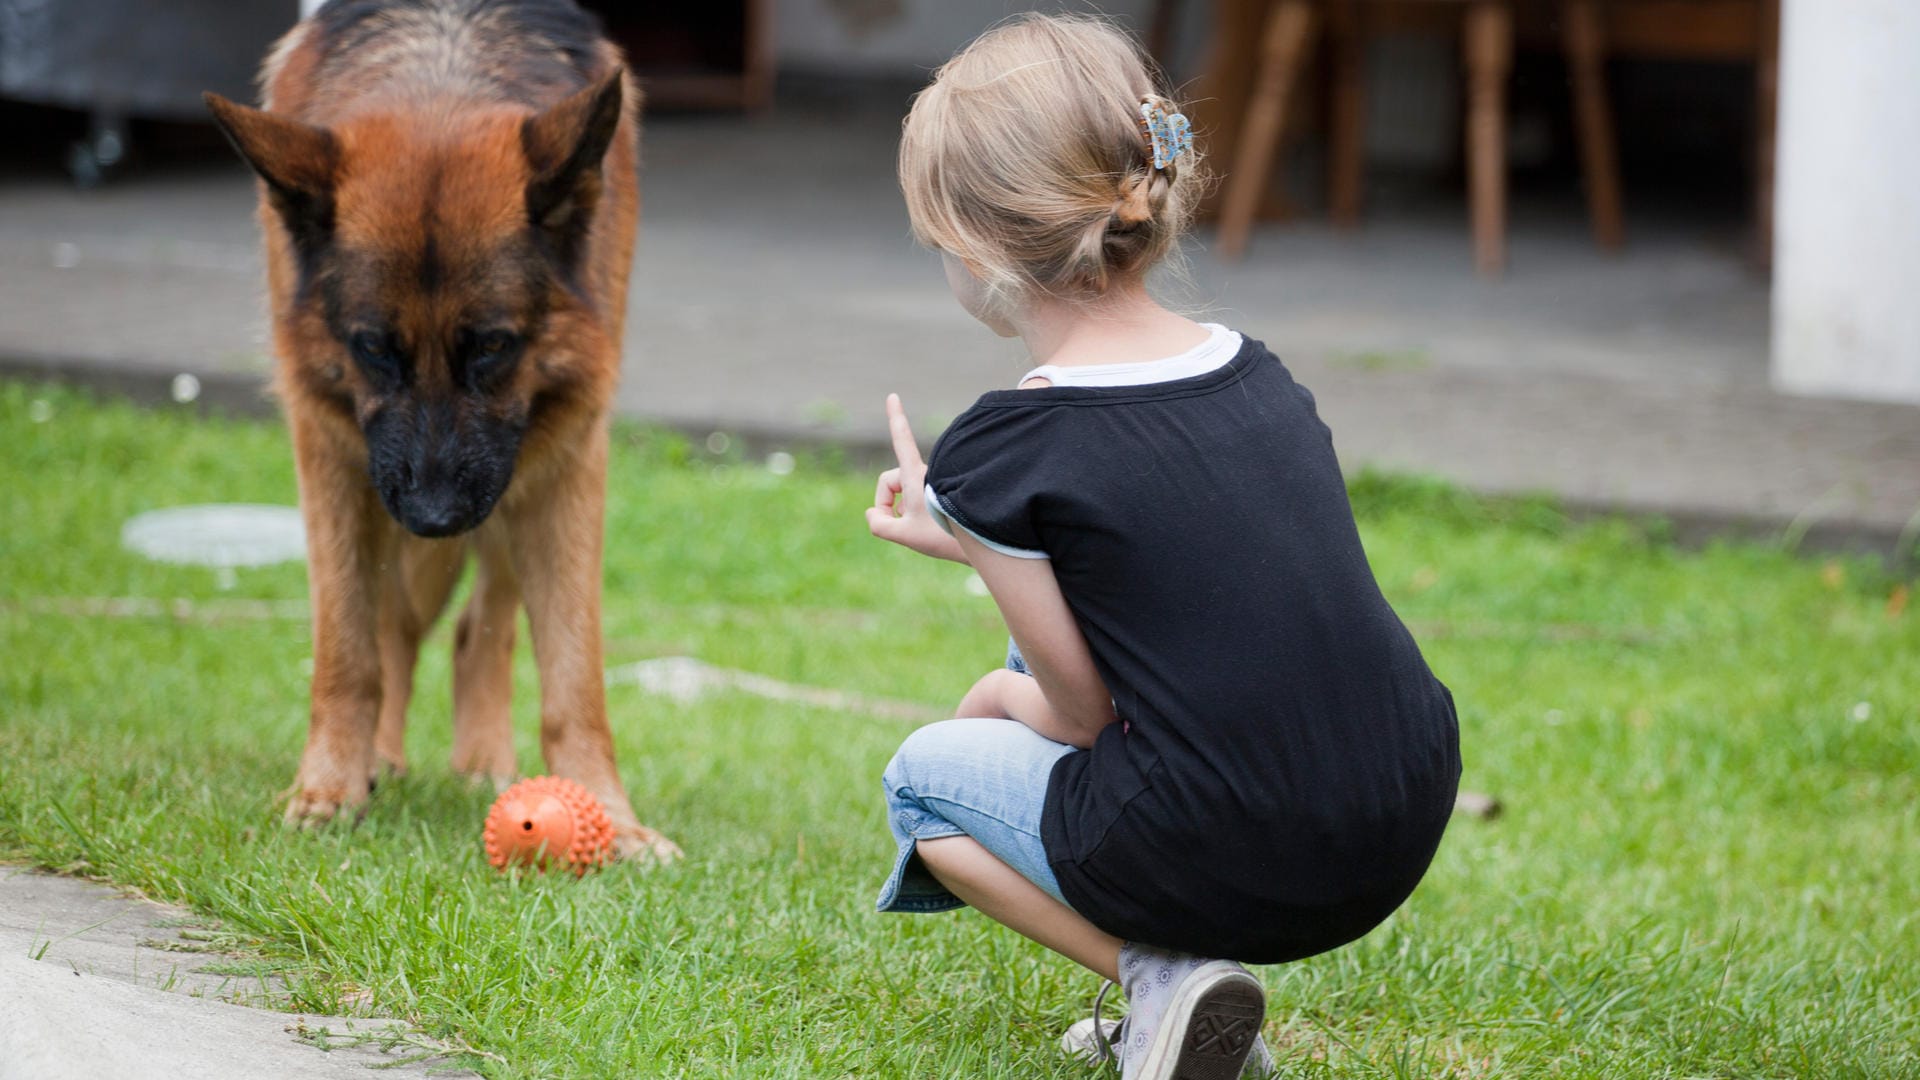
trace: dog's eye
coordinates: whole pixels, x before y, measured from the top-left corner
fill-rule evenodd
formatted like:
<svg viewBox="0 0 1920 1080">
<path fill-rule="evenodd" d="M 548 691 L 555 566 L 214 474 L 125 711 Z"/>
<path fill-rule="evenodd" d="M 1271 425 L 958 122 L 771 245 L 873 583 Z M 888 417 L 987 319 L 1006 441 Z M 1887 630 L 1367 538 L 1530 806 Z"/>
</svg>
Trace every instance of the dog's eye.
<svg viewBox="0 0 1920 1080">
<path fill-rule="evenodd" d="M 371 370 L 386 373 L 397 372 L 397 360 L 386 335 L 371 330 L 362 330 L 352 334 L 349 340 L 349 347 L 356 361 Z"/>
<path fill-rule="evenodd" d="M 495 329 L 474 332 L 469 338 L 466 350 L 466 365 L 471 377 L 496 376 L 508 370 L 521 351 L 522 343 L 518 335 L 508 330 Z"/>
<path fill-rule="evenodd" d="M 481 333 L 476 340 L 474 350 L 474 358 L 479 361 L 504 357 L 512 354 L 518 346 L 517 336 L 506 330 L 492 330 Z"/>
</svg>

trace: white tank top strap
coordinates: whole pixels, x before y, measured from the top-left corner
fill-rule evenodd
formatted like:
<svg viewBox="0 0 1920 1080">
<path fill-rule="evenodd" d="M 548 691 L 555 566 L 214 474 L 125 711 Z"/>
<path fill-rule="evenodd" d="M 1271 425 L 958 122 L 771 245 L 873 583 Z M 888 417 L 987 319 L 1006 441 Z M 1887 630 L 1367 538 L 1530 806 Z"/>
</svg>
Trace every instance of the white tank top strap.
<svg viewBox="0 0 1920 1080">
<path fill-rule="evenodd" d="M 1219 324 L 1202 324 L 1209 332 L 1209 337 L 1202 343 L 1183 353 L 1155 360 L 1120 364 L 1094 365 L 1042 365 L 1027 372 L 1014 385 L 1020 386 L 1035 378 L 1047 380 L 1054 387 L 1069 386 L 1106 387 L 1135 386 L 1174 381 L 1207 373 L 1225 365 L 1239 352 L 1243 342 L 1242 335 Z"/>
</svg>

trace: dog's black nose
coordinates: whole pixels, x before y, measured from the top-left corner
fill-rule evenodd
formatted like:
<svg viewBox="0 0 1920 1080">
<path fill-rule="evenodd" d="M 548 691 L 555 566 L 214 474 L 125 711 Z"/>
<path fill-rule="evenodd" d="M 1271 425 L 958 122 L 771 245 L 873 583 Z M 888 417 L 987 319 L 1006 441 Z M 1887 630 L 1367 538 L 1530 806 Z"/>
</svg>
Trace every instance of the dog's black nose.
<svg viewBox="0 0 1920 1080">
<path fill-rule="evenodd" d="M 450 493 L 425 493 L 412 498 L 405 498 L 401 522 L 411 533 L 428 538 L 441 538 L 464 532 L 477 523 L 468 502 Z"/>
</svg>

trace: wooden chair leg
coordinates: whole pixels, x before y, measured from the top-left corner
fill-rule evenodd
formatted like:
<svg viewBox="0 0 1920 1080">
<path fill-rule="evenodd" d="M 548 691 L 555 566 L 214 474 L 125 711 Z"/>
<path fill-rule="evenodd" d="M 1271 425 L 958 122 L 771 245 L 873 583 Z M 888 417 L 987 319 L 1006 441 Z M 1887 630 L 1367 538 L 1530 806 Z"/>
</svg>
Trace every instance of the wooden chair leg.
<svg viewBox="0 0 1920 1080">
<path fill-rule="evenodd" d="M 1355 0 L 1335 0 L 1329 10 L 1328 31 L 1331 42 L 1332 79 L 1328 155 L 1329 215 L 1337 227 L 1352 228 L 1358 224 L 1362 207 L 1364 179 L 1366 107 L 1366 42 Z"/>
<path fill-rule="evenodd" d="M 1605 49 L 1599 10 L 1595 0 L 1564 0 L 1562 15 L 1565 48 L 1572 86 L 1583 173 L 1593 234 L 1597 245 L 1606 250 L 1618 249 L 1623 241 L 1623 210 L 1613 123 L 1605 87 L 1604 70 Z"/>
<path fill-rule="evenodd" d="M 1484 277 L 1498 277 L 1504 269 L 1506 194 L 1505 157 L 1505 91 L 1512 60 L 1513 38 L 1511 9 L 1504 0 L 1475 0 L 1466 15 L 1464 46 L 1468 88 L 1467 150 L 1476 266 Z"/>
<path fill-rule="evenodd" d="M 1181 6 L 1180 0 L 1154 0 L 1151 6 L 1145 42 L 1149 56 L 1163 65 L 1172 51 L 1174 25 Z"/>
<path fill-rule="evenodd" d="M 1270 13 L 1265 28 L 1258 71 L 1242 125 L 1233 171 L 1227 180 L 1221 217 L 1218 248 L 1223 258 L 1236 259 L 1243 254 L 1263 192 L 1277 157 L 1276 151 L 1285 117 L 1288 95 L 1296 80 L 1314 19 L 1310 0 L 1281 0 Z"/>
<path fill-rule="evenodd" d="M 1216 0 L 1204 61 L 1186 111 L 1193 121 L 1196 142 L 1215 177 L 1228 177 L 1236 171 L 1234 157 L 1258 68 L 1261 32 L 1269 12 L 1268 0 Z M 1197 212 L 1207 220 L 1217 219 L 1224 192 L 1223 184 L 1209 185 Z"/>
</svg>

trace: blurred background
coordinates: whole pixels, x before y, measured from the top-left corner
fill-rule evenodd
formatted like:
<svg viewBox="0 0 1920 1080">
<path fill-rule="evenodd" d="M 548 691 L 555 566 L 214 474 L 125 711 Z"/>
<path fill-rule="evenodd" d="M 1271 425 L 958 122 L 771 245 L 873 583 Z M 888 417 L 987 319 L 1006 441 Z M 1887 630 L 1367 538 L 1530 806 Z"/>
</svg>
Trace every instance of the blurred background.
<svg viewBox="0 0 1920 1080">
<path fill-rule="evenodd" d="M 1216 184 L 1184 262 L 1160 284 L 1171 303 L 1265 339 L 1316 393 L 1346 465 L 1414 469 L 1489 491 L 1548 491 L 1579 507 L 1658 512 L 1686 525 L 1749 529 L 1882 550 L 1913 545 L 1920 491 L 1920 109 L 1920 6 L 1905 0 L 1111 0 L 1097 8 L 1133 29 L 1161 61 L 1198 127 Z M 927 439 L 977 395 L 1024 370 L 1019 350 L 973 325 L 948 296 L 936 259 L 913 246 L 891 171 L 901 116 L 934 67 L 980 31 L 1020 9 L 1095 10 L 1089 5 L 963 0 L 799 0 L 632 4 L 589 2 L 630 56 L 650 99 L 643 143 L 643 216 L 621 405 L 626 416 L 776 443 L 877 441 L 882 395 L 902 391 Z M 269 44 L 302 14 L 297 0 L 0 0 L 0 370 L 59 375 L 156 397 L 258 411 L 269 365 L 252 181 L 204 117 L 201 90 L 252 100 L 251 77 Z"/>
</svg>

